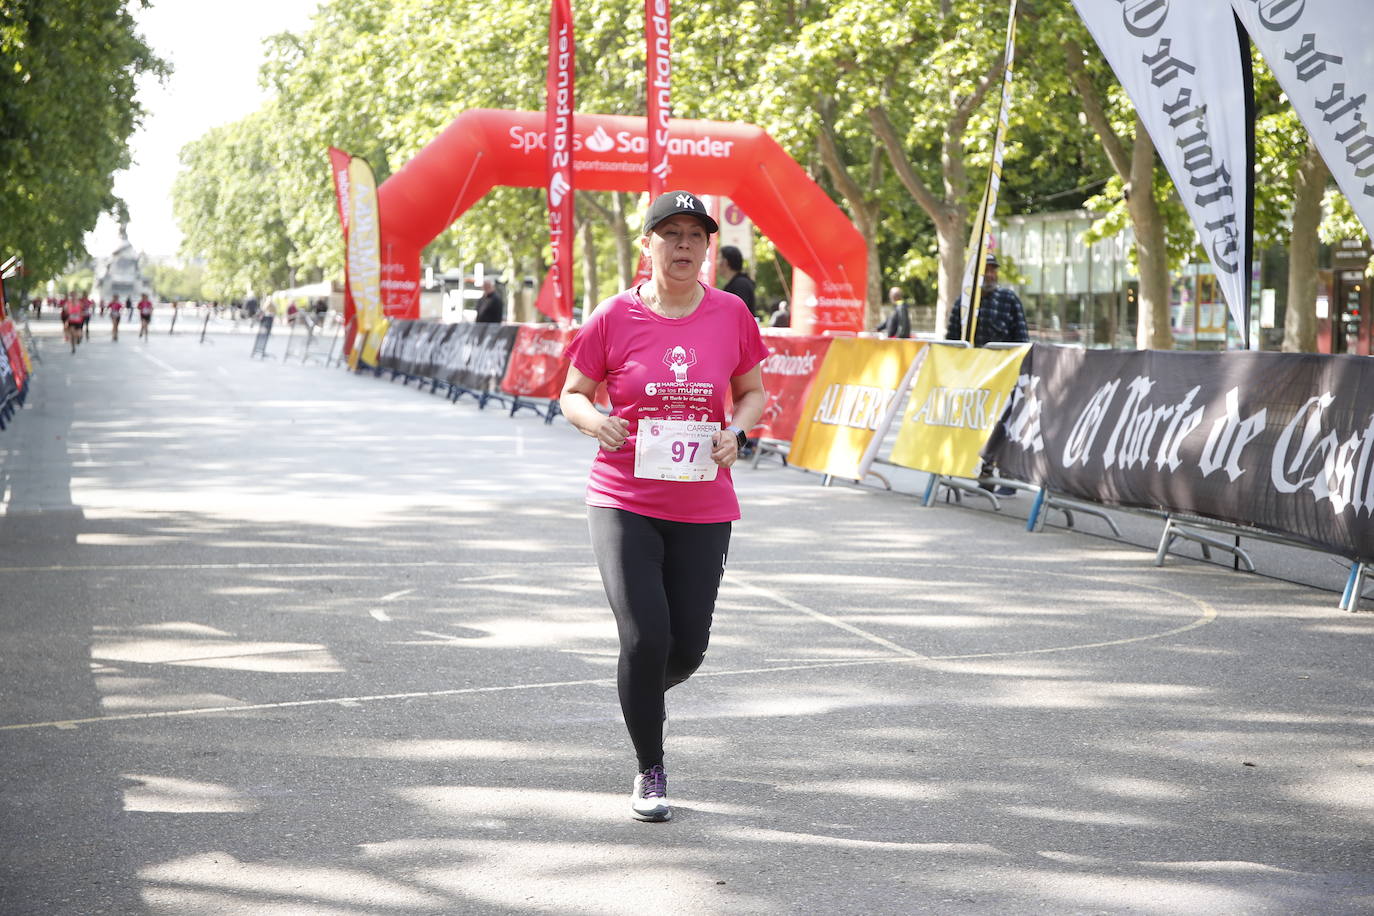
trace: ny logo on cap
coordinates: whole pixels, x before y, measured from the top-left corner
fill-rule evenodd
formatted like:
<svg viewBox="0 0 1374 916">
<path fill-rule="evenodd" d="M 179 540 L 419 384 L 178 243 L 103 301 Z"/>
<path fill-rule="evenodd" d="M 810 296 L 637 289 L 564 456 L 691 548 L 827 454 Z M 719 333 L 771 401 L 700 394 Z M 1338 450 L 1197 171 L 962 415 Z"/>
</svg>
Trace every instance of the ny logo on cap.
<svg viewBox="0 0 1374 916">
<path fill-rule="evenodd" d="M 695 209 L 695 201 L 689 194 L 679 194 L 676 198 L 676 205 L 679 207 L 684 207 L 688 209 Z"/>
</svg>

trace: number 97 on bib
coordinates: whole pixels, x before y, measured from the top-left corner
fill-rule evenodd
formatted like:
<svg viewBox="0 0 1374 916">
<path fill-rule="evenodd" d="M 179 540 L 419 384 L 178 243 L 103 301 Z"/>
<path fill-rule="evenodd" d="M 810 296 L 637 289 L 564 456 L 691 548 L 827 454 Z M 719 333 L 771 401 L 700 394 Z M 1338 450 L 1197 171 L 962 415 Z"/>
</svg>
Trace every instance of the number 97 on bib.
<svg viewBox="0 0 1374 916">
<path fill-rule="evenodd" d="M 713 437 L 720 425 L 709 422 L 675 420 L 641 419 L 638 425 L 635 456 L 635 477 L 687 482 L 715 480 L 718 467 L 711 458 Z"/>
</svg>

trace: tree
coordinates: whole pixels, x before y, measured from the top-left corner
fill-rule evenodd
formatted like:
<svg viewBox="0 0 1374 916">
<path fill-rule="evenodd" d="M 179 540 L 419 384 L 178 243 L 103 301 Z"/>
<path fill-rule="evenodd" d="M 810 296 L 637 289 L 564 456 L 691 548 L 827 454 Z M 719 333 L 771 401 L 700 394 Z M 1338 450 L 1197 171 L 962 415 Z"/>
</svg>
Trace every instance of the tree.
<svg viewBox="0 0 1374 916">
<path fill-rule="evenodd" d="M 0 166 L 0 249 L 23 256 L 29 279 L 40 282 L 52 277 L 85 253 L 83 239 L 102 212 L 122 213 L 123 207 L 113 193 L 113 175 L 130 164 L 127 143 L 144 113 L 134 96 L 141 75 L 166 76 L 169 67 L 152 53 L 136 29 L 127 0 L 0 0 Z"/>
<path fill-rule="evenodd" d="M 207 299 L 204 292 L 205 268 L 196 262 L 183 265 L 164 263 L 152 263 L 146 269 L 146 274 L 157 296 L 164 301 L 184 301 L 199 302 Z"/>
<path fill-rule="evenodd" d="M 1006 20 L 1006 0 L 787 0 L 700 0 L 673 10 L 674 117 L 745 121 L 766 128 L 849 212 L 868 243 L 870 326 L 875 323 L 888 273 L 934 285 L 947 305 L 961 278 L 969 210 L 978 203 L 989 162 Z M 382 181 L 464 111 L 475 107 L 543 108 L 548 7 L 546 0 L 515 0 L 496 6 L 477 0 L 327 0 L 306 32 L 272 38 L 262 79 L 276 97 L 259 112 L 187 148 L 177 192 L 177 214 L 188 240 L 184 254 L 206 256 L 209 283 L 263 273 L 242 265 L 251 258 L 306 276 L 341 276 L 343 247 L 324 150 L 331 144 L 368 159 Z M 643 3 L 638 0 L 587 0 L 577 3 L 577 110 L 640 115 L 644 109 Z M 497 188 L 426 248 L 425 263 L 501 263 L 520 277 L 542 278 L 548 254 L 543 192 L 532 188 Z M 1077 188 L 1084 172 L 1106 173 L 1105 160 L 1078 123 L 1068 90 L 1045 98 L 1026 93 L 1026 119 L 1063 127 L 1060 138 L 1011 138 L 1005 182 L 1018 201 Z M 578 192 L 579 220 L 599 223 L 582 249 L 584 275 L 596 274 L 589 297 L 628 282 L 634 263 L 634 200 L 623 194 Z"/>
<path fill-rule="evenodd" d="M 296 285 L 291 206 L 297 199 L 289 177 L 282 174 L 283 163 L 288 162 L 276 123 L 280 112 L 271 104 L 242 120 L 213 130 L 181 150 L 182 168 L 173 187 L 174 209 L 184 236 L 182 250 L 204 257 L 206 268 L 204 292 L 213 298 L 225 300 Z"/>
<path fill-rule="evenodd" d="M 868 326 L 877 324 L 885 284 L 881 254 L 888 218 L 915 203 L 933 224 L 936 233 L 939 301 L 943 312 L 957 293 L 968 236 L 968 214 L 983 184 L 969 182 L 969 155 L 986 165 L 995 106 L 985 104 L 1000 80 L 1006 13 L 1003 4 L 964 0 L 910 2 L 849 0 L 842 2 L 779 4 L 766 14 L 752 8 L 756 20 L 729 35 L 730 56 L 725 69 L 747 70 L 738 45 L 760 35 L 767 45 L 757 51 L 766 63 L 759 73 L 716 94 L 714 105 L 727 118 L 747 111 L 802 162 L 814 162 L 845 205 L 869 248 Z M 722 7 L 707 6 L 730 22 Z M 892 225 L 910 225 L 903 218 Z"/>
<path fill-rule="evenodd" d="M 1136 346 L 1141 349 L 1172 349 L 1173 339 L 1169 321 L 1171 257 L 1166 237 L 1166 219 L 1161 209 L 1172 193 L 1172 186 L 1156 167 L 1155 147 L 1142 123 L 1120 91 L 1109 95 L 1108 85 L 1104 62 L 1087 55 L 1078 37 L 1067 37 L 1063 44 L 1067 73 L 1082 105 L 1088 125 L 1096 133 L 1121 184 L 1121 197 L 1135 235 L 1135 259 L 1140 285 Z M 1125 129 L 1122 123 L 1126 111 L 1131 128 Z"/>
</svg>

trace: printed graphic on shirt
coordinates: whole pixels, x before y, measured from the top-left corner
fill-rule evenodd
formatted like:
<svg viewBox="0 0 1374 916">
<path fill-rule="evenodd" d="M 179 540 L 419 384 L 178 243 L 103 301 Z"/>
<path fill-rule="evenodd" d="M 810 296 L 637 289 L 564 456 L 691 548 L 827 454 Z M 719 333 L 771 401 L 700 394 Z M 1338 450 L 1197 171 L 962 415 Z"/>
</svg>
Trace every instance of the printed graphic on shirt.
<svg viewBox="0 0 1374 916">
<path fill-rule="evenodd" d="M 677 383 L 682 383 L 687 381 L 688 370 L 695 365 L 697 361 L 695 348 L 688 348 L 685 352 L 682 346 L 672 346 L 666 351 L 663 361 L 673 372 Z"/>
<path fill-rule="evenodd" d="M 712 413 L 711 407 L 716 385 L 709 382 L 692 382 L 689 377 L 690 371 L 698 362 L 695 348 L 675 345 L 667 348 L 662 359 L 663 366 L 671 373 L 672 381 L 649 382 L 644 387 L 645 400 L 639 407 L 639 417 L 649 418 L 710 421 Z"/>
</svg>

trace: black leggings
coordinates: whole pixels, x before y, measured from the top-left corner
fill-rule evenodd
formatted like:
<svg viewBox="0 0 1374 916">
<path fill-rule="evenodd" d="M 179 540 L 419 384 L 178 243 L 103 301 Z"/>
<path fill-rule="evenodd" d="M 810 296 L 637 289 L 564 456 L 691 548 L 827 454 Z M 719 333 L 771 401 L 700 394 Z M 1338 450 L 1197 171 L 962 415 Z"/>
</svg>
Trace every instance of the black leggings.
<svg viewBox="0 0 1374 916">
<path fill-rule="evenodd" d="M 688 679 L 702 663 L 708 644 L 714 606 L 727 555 L 731 531 L 731 522 L 700 524 L 661 520 L 618 509 L 591 507 L 588 513 L 591 538 L 606 593 L 617 623 L 620 645 L 617 679 L 622 712 L 642 771 L 663 761 L 664 691 Z"/>
</svg>

